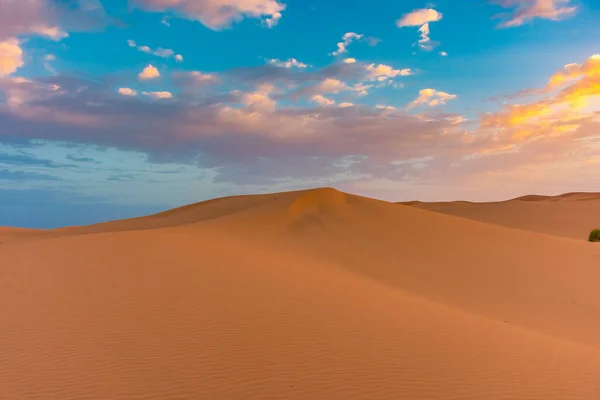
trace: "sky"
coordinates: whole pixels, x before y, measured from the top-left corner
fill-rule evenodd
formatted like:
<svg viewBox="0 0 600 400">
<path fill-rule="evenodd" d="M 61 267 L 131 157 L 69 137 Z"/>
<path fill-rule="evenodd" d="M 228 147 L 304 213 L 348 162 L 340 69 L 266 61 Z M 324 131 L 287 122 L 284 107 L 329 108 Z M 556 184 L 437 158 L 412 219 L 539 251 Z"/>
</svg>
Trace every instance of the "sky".
<svg viewBox="0 0 600 400">
<path fill-rule="evenodd" d="M 143 215 L 216 197 L 328 186 L 352 193 L 392 201 L 503 200 L 526 194 L 549 194 L 600 190 L 600 2 L 596 0 L 395 0 L 0 0 L 0 226 L 51 228 Z"/>
</svg>

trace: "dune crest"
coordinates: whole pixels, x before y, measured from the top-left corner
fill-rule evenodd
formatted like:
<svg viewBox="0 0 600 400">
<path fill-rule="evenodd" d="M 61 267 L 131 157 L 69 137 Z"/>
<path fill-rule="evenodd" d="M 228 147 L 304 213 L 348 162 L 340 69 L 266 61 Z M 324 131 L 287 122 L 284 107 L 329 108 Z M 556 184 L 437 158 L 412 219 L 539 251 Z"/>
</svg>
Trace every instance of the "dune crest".
<svg viewBox="0 0 600 400">
<path fill-rule="evenodd" d="M 332 188 L 320 188 L 322 189 L 311 190 L 295 199 L 289 208 L 289 213 L 292 218 L 296 219 L 320 213 L 326 213 L 337 209 L 343 206 L 346 202 L 346 194 Z"/>
</svg>

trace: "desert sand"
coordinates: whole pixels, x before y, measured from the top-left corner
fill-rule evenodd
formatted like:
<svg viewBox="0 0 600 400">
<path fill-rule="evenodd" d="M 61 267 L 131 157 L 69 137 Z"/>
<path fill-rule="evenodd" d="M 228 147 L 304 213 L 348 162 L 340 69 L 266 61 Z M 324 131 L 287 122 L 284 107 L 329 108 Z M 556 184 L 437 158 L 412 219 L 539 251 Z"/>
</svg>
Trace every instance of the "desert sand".
<svg viewBox="0 0 600 400">
<path fill-rule="evenodd" d="M 591 231 L 594 219 L 561 228 L 558 219 L 542 229 L 524 200 L 509 201 L 502 214 L 487 217 L 485 208 L 456 212 L 457 216 L 355 196 L 327 189 L 217 199 L 143 218 L 29 234 L 3 228 L 0 255 L 0 399 L 554 399 L 597 399 L 600 395 L 600 245 L 584 241 L 578 230 Z M 597 215 L 600 202 L 580 201 L 568 210 L 575 219 L 577 207 L 591 207 Z"/>
</svg>

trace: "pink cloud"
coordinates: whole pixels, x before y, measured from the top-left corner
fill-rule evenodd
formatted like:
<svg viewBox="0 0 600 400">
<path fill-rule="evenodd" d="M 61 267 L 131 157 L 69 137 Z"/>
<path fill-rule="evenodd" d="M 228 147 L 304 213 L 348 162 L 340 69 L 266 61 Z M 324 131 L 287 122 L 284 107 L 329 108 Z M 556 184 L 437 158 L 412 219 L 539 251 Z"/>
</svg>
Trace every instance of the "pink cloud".
<svg viewBox="0 0 600 400">
<path fill-rule="evenodd" d="M 537 18 L 557 21 L 563 19 L 571 17 L 577 13 L 578 9 L 575 5 L 572 5 L 572 0 L 493 0 L 493 3 L 497 4 L 505 8 L 510 8 L 515 9 L 510 13 L 498 14 L 494 18 L 502 18 L 506 20 L 499 25 L 502 27 L 513 27 L 520 26 L 527 22 Z"/>
<path fill-rule="evenodd" d="M 99 0 L 73 0 L 69 6 L 53 0 L 2 0 L 0 16 L 0 41 L 13 37 L 24 35 L 33 35 L 42 36 L 54 40 L 59 40 L 67 36 L 67 30 L 86 30 L 97 25 L 101 25 L 107 22 L 103 7 Z"/>
<path fill-rule="evenodd" d="M 197 20 L 206 26 L 214 30 L 219 30 L 225 28 L 231 27 L 232 23 L 240 20 L 244 18 L 264 18 L 264 25 L 270 28 L 276 25 L 281 18 L 286 6 L 277 0 L 229 0 L 225 6 L 221 0 L 133 0 L 137 5 L 147 10 L 160 12 L 171 11 L 179 14 L 191 20 Z"/>
</svg>

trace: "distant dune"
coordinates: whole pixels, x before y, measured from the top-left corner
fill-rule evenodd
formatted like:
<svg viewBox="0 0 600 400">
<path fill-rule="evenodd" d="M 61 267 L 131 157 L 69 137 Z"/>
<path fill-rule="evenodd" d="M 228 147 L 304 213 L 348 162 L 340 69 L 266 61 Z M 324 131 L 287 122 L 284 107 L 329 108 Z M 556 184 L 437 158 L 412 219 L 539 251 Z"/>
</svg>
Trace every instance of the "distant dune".
<svg viewBox="0 0 600 400">
<path fill-rule="evenodd" d="M 43 230 L 18 228 L 10 227 L 0 227 L 0 243 L 2 243 L 15 240 L 20 239 L 28 238 L 40 235 L 47 232 Z"/>
<path fill-rule="evenodd" d="M 216 199 L 141 218 L 25 235 L 13 230 L 0 231 L 7 239 L 0 247 L 0 395 L 2 399 L 256 399 L 500 399 L 591 400 L 600 396 L 600 246 L 582 240 L 583 216 L 587 215 L 586 231 L 594 227 L 600 201 L 547 200 L 476 204 L 420 203 L 406 206 L 360 197 L 327 188 L 303 191 Z"/>
<path fill-rule="evenodd" d="M 528 195 L 502 202 L 477 203 L 465 202 L 405 202 L 400 204 L 436 212 L 508 227 L 580 240 L 587 240 L 590 231 L 595 228 L 600 227 L 600 193 L 568 193 L 556 196 Z"/>
</svg>

